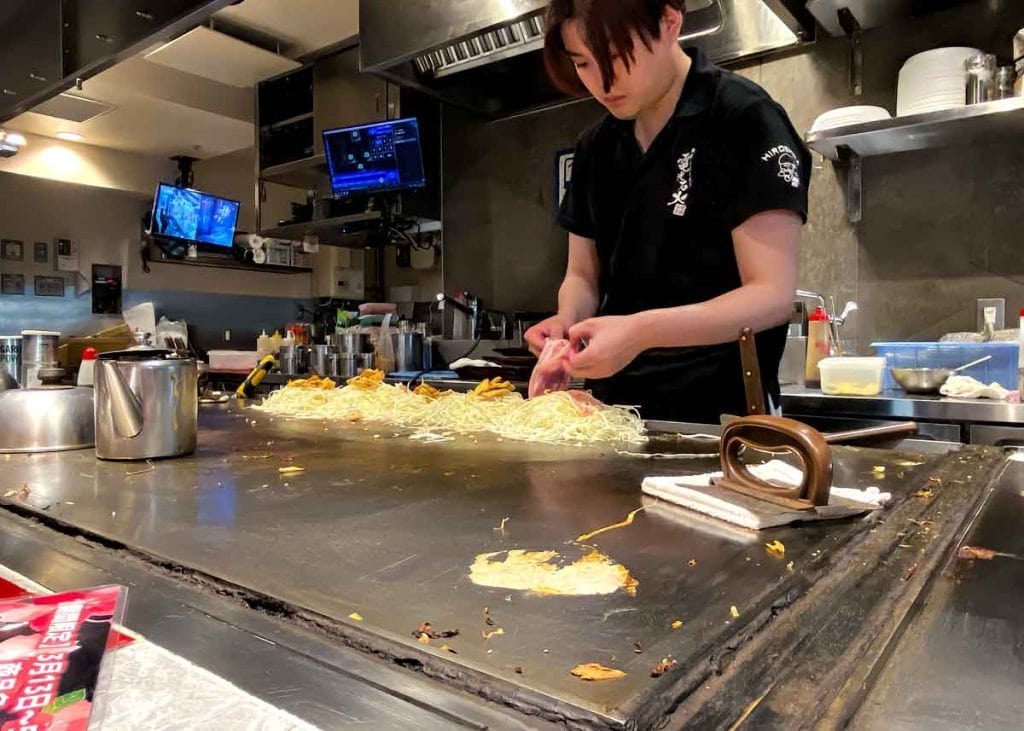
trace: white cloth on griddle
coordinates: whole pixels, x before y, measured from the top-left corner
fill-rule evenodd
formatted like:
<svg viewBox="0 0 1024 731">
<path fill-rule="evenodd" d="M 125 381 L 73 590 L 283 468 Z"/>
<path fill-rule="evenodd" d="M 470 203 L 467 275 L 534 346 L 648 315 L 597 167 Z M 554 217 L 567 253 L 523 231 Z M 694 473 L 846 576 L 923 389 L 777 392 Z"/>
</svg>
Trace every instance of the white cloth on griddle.
<svg viewBox="0 0 1024 731">
<path fill-rule="evenodd" d="M 449 364 L 449 368 L 454 371 L 464 368 L 471 367 L 481 368 L 488 367 L 501 367 L 498 363 L 491 361 L 480 359 L 462 358 Z"/>
<path fill-rule="evenodd" d="M 798 511 L 712 485 L 712 479 L 723 476 L 720 471 L 689 476 L 648 477 L 643 481 L 642 492 L 674 504 L 738 525 L 757 530 L 796 522 L 841 518 L 879 509 L 891 500 L 892 495 L 873 486 L 866 489 L 831 487 L 829 505 L 817 507 L 814 511 Z M 751 466 L 748 470 L 756 477 L 783 485 L 798 486 L 802 478 L 802 471 L 780 460 L 772 460 L 761 465 Z"/>
</svg>

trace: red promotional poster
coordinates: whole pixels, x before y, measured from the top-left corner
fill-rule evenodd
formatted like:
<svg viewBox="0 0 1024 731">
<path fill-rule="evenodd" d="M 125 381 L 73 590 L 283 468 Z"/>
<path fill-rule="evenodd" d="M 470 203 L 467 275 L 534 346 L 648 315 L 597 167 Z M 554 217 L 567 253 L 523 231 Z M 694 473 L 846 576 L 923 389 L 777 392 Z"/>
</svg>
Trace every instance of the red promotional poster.
<svg viewBox="0 0 1024 731">
<path fill-rule="evenodd" d="M 117 634 L 112 627 L 122 619 L 126 589 L 118 585 L 50 595 L 28 595 L 0 600 L 0 731 L 86 731 L 96 705 L 96 694 L 109 667 L 104 667 L 104 655 L 116 646 Z"/>
</svg>

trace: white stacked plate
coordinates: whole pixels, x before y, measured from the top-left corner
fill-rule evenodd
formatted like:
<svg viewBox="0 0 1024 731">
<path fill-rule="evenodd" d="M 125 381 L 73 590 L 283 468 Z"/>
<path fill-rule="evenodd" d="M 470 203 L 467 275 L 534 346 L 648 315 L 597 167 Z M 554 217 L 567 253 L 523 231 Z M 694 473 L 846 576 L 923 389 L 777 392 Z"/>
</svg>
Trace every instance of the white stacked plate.
<svg viewBox="0 0 1024 731">
<path fill-rule="evenodd" d="M 810 132 L 816 132 L 864 123 L 890 119 L 891 115 L 886 109 L 874 106 L 848 106 L 831 110 L 819 116 L 812 125 Z"/>
<path fill-rule="evenodd" d="M 982 52 L 977 49 L 964 47 L 947 47 L 924 52 L 911 57 L 903 66 L 899 74 L 897 94 L 897 116 L 902 117 L 964 106 L 966 102 L 966 78 L 965 63 L 968 58 Z"/>
</svg>

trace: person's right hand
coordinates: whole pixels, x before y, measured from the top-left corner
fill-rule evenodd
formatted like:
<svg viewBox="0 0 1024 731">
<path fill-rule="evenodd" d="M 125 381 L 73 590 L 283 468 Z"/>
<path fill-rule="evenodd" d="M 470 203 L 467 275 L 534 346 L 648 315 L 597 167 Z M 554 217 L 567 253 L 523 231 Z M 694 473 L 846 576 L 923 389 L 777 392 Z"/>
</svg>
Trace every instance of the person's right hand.
<svg viewBox="0 0 1024 731">
<path fill-rule="evenodd" d="M 535 355 L 539 357 L 548 339 L 562 339 L 567 337 L 568 328 L 559 316 L 555 315 L 540 322 L 528 329 L 524 335 L 524 339 L 530 351 Z"/>
</svg>

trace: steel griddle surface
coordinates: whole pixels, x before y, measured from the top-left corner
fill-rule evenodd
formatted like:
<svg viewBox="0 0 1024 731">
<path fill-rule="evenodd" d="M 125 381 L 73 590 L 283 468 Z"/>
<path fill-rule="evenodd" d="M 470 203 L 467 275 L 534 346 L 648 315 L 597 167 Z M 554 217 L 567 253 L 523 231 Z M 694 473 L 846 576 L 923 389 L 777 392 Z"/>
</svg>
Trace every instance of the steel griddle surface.
<svg viewBox="0 0 1024 731">
<path fill-rule="evenodd" d="M 563 448 L 470 437 L 434 444 L 416 442 L 388 427 L 274 419 L 232 406 L 202 407 L 199 451 L 192 457 L 146 464 L 97 462 L 92 451 L 15 457 L 5 462 L 0 491 L 30 485 L 24 504 L 59 520 L 327 617 L 372 635 L 374 643 L 443 670 L 433 673 L 506 703 L 536 705 L 545 713 L 591 725 L 625 726 L 650 699 L 662 698 L 678 675 L 706 664 L 746 622 L 785 595 L 806 564 L 821 561 L 867 527 L 865 520 L 782 529 L 759 535 L 691 519 L 674 508 L 653 507 L 637 515 L 634 525 L 600 535 L 589 543 L 627 567 L 639 581 L 637 596 L 558 597 L 479 587 L 468 581 L 468 569 L 477 554 L 514 548 L 557 551 L 575 559 L 587 549 L 572 542 L 576 536 L 620 520 L 644 503 L 639 488 L 644 475 L 705 472 L 715 467 L 715 460 L 651 461 L 621 456 L 611 449 Z M 871 467 L 887 464 L 884 488 L 899 493 L 923 467 L 898 466 L 896 453 L 836 449 L 836 485 L 880 484 Z M 458 655 L 417 643 L 411 632 L 426 619 L 439 629 L 459 629 L 459 636 L 445 641 Z M 624 679 L 588 684 L 569 675 L 570 668 L 594 661 L 626 671 Z M 678 659 L 677 670 L 656 681 L 650 669 L 667 655 Z M 785 558 L 769 556 L 763 545 L 774 538 L 786 544 Z M 307 471 L 283 476 L 278 468 L 293 463 Z M 499 627 L 505 634 L 485 640 L 482 633 Z M 496 625 L 485 625 L 484 607 Z M 357 611 L 364 622 L 347 618 Z"/>
</svg>

